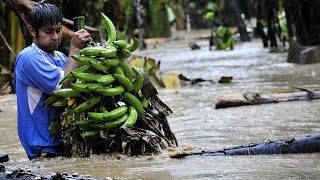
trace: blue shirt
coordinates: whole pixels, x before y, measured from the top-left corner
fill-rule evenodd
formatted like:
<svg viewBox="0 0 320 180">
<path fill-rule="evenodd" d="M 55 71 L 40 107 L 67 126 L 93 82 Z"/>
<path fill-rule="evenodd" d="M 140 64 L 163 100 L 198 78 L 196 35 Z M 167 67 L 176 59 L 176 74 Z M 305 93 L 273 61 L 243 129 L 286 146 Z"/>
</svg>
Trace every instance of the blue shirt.
<svg viewBox="0 0 320 180">
<path fill-rule="evenodd" d="M 59 82 L 64 76 L 64 72 L 63 69 L 67 63 L 67 58 L 62 52 L 55 51 L 56 55 L 54 57 L 38 48 L 34 43 L 31 46 L 27 47 L 20 52 L 16 58 L 15 71 L 15 84 L 17 100 L 18 120 L 18 133 L 21 143 L 30 159 L 37 158 L 40 152 L 44 152 L 56 154 L 63 154 L 64 151 L 61 140 L 60 132 L 53 134 L 49 131 L 49 127 L 50 123 L 56 120 L 56 110 L 53 108 L 49 108 L 45 107 L 44 102 L 49 95 L 56 89 L 60 89 Z"/>
</svg>

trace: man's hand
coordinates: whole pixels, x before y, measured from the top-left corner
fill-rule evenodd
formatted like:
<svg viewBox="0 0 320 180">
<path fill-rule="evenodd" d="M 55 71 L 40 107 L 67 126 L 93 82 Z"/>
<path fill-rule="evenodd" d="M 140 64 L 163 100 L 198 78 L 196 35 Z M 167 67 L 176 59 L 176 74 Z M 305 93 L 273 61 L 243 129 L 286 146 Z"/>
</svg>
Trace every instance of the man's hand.
<svg viewBox="0 0 320 180">
<path fill-rule="evenodd" d="M 87 30 L 83 29 L 76 31 L 71 39 L 70 47 L 69 52 L 69 58 L 77 53 L 84 47 L 86 43 L 92 40 L 91 36 L 88 32 Z"/>
<path fill-rule="evenodd" d="M 80 50 L 80 49 L 84 47 L 86 43 L 92 40 L 91 36 L 88 32 L 88 31 L 84 29 L 80 29 L 82 30 L 79 30 L 75 32 L 73 38 L 72 36 L 71 42 L 70 44 L 71 48 L 75 48 Z"/>
<path fill-rule="evenodd" d="M 92 40 L 91 35 L 84 29 L 82 29 L 75 32 L 73 37 L 71 38 L 70 49 L 69 48 L 68 62 L 64 69 L 64 74 L 65 76 L 71 71 L 79 67 L 81 65 L 73 59 L 72 56 L 76 54 L 84 47 L 86 43 Z M 62 88 L 64 88 L 68 87 L 70 82 L 66 82 L 62 84 Z"/>
</svg>

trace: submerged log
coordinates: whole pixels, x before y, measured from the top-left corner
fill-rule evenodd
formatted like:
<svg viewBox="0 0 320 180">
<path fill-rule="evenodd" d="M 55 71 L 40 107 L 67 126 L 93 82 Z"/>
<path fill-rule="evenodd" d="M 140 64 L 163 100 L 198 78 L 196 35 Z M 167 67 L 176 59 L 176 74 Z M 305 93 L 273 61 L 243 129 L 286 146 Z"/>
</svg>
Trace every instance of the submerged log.
<svg viewBox="0 0 320 180">
<path fill-rule="evenodd" d="M 203 156 L 224 156 L 247 155 L 251 155 L 274 154 L 284 154 L 307 153 L 311 153 L 320 152 L 320 133 L 316 133 L 318 134 L 308 135 L 304 137 L 299 137 L 286 140 L 269 141 L 265 142 L 251 144 L 222 149 L 220 150 L 206 150 L 199 152 L 176 154 L 170 157 L 174 158 L 182 158 L 182 157 L 198 155 Z"/>
<path fill-rule="evenodd" d="M 268 93 L 252 92 L 246 92 L 242 94 L 241 94 L 226 96 L 219 98 L 215 106 L 216 109 L 232 107 L 244 106 L 249 105 L 256 105 L 265 104 L 276 103 L 294 101 L 305 101 L 309 100 L 320 99 L 320 90 L 318 89 L 308 89 L 304 88 L 294 87 L 295 89 L 296 90 L 282 91 Z"/>
</svg>

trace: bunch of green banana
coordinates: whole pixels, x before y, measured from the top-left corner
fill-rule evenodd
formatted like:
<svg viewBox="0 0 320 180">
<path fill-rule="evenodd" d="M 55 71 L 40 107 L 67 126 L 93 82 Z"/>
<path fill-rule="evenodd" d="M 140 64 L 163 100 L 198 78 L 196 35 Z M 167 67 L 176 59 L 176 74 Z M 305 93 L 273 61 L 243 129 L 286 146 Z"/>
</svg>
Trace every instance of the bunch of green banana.
<svg viewBox="0 0 320 180">
<path fill-rule="evenodd" d="M 60 125 L 63 130 L 72 129 L 73 125 L 81 129 L 82 138 L 93 137 L 97 137 L 101 136 L 101 131 L 106 132 L 114 133 L 116 129 L 122 126 L 131 127 L 135 126 L 137 120 L 143 116 L 143 107 L 148 106 L 148 100 L 142 95 L 141 90 L 143 83 L 143 77 L 139 70 L 131 67 L 126 61 L 131 55 L 140 45 L 139 39 L 133 38 L 132 43 L 128 43 L 124 40 L 116 40 L 116 30 L 111 20 L 101 12 L 102 22 L 107 31 L 108 42 L 104 44 L 99 44 L 81 49 L 78 54 L 74 55 L 73 59 L 81 64 L 81 67 L 72 71 L 63 78 L 59 83 L 71 82 L 69 88 L 61 89 L 53 91 L 52 95 L 46 101 L 46 105 L 62 109 L 60 116 Z"/>
</svg>

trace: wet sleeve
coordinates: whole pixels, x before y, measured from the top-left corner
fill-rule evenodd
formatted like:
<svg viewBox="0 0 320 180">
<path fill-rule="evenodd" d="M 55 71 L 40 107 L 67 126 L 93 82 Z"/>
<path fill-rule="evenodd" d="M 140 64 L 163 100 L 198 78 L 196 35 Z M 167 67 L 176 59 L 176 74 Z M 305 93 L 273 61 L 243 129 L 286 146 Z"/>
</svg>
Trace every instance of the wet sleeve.
<svg viewBox="0 0 320 180">
<path fill-rule="evenodd" d="M 59 81 L 64 77 L 64 73 L 63 69 L 54 65 L 49 62 L 44 60 L 42 56 L 37 54 L 32 55 L 34 56 L 30 56 L 24 61 L 21 72 L 25 78 L 25 83 L 26 83 L 30 86 L 41 89 L 43 91 L 48 94 L 49 94 L 56 89 L 59 89 Z"/>
</svg>

